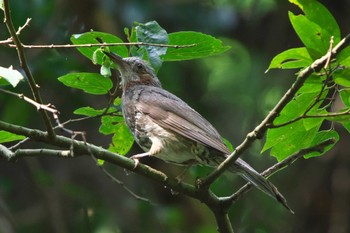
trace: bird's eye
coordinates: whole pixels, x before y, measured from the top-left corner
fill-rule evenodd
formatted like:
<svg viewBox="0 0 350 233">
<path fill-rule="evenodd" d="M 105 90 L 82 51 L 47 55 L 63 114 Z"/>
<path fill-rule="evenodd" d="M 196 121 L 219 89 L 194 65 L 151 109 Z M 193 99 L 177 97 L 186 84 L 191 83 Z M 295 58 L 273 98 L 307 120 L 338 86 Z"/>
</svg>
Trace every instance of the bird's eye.
<svg viewBox="0 0 350 233">
<path fill-rule="evenodd" d="M 139 64 L 136 64 L 137 70 L 140 71 L 144 71 L 144 67 L 141 63 L 137 63 Z"/>
</svg>

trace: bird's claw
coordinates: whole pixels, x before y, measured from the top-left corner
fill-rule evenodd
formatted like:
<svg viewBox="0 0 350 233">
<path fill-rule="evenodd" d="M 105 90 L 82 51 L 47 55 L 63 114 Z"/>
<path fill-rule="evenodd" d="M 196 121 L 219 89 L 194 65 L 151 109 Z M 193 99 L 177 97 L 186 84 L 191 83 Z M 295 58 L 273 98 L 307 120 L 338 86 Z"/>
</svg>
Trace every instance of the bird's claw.
<svg viewBox="0 0 350 233">
<path fill-rule="evenodd" d="M 135 168 L 137 167 L 139 163 L 139 159 L 138 158 L 134 158 L 132 157 L 130 158 L 134 161 L 134 165 L 133 169 L 137 169 Z"/>
<path fill-rule="evenodd" d="M 146 156 L 149 156 L 149 153 L 148 152 L 144 152 L 146 153 L 137 154 L 130 157 L 130 159 L 134 160 L 134 168 L 132 169 L 135 169 L 138 165 L 139 163 L 139 159 Z"/>
</svg>

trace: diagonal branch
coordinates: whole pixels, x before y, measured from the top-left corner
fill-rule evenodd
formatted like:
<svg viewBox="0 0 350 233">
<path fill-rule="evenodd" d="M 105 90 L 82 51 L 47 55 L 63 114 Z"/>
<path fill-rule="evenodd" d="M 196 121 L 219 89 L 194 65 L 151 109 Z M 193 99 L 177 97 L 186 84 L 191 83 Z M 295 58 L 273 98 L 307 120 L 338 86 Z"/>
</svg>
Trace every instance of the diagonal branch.
<svg viewBox="0 0 350 233">
<path fill-rule="evenodd" d="M 238 146 L 236 148 L 230 156 L 215 169 L 215 170 L 202 180 L 201 187 L 207 187 L 211 185 L 240 155 L 250 147 L 255 140 L 261 139 L 266 132 L 269 127 L 273 122 L 279 115 L 283 108 L 291 101 L 298 90 L 302 87 L 304 83 L 307 79 L 313 72 L 318 71 L 324 67 L 329 59 L 343 49 L 350 39 L 350 34 L 349 34 L 344 38 L 331 50 L 327 54 L 316 60 L 309 66 L 300 72 L 296 80 L 291 87 L 280 100 L 276 105 L 265 118 L 254 130 L 247 134 L 247 135 L 243 142 Z"/>
</svg>

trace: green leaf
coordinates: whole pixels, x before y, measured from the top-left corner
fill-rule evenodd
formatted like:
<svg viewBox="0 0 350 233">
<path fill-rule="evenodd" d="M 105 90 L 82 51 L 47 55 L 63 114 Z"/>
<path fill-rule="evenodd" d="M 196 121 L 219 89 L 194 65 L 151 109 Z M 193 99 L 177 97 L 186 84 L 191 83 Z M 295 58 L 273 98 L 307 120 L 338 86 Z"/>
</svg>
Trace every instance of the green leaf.
<svg viewBox="0 0 350 233">
<path fill-rule="evenodd" d="M 169 47 L 166 54 L 162 56 L 163 61 L 176 61 L 196 59 L 215 55 L 220 54 L 227 51 L 231 47 L 222 45 L 222 41 L 211 36 L 202 33 L 190 31 L 182 31 L 168 34 L 169 41 L 169 45 L 195 45 L 195 46 L 183 48 L 175 48 Z"/>
<path fill-rule="evenodd" d="M 323 131 L 319 131 L 317 134 L 309 147 L 315 146 L 329 139 L 334 139 L 335 141 L 335 143 L 328 146 L 321 151 L 316 151 L 308 154 L 303 157 L 306 158 L 310 158 L 323 155 L 324 154 L 332 148 L 339 139 L 339 136 L 337 132 L 333 130 L 325 130 Z"/>
<path fill-rule="evenodd" d="M 107 33 L 101 32 L 91 31 L 93 32 L 88 32 L 81 34 L 76 34 L 72 35 L 70 39 L 71 39 L 72 43 L 76 45 L 83 44 L 98 44 L 102 43 L 99 40 L 106 43 L 123 43 L 123 41 L 119 38 L 113 35 Z M 103 59 L 104 54 L 101 52 L 94 54 L 97 49 L 100 49 L 100 47 L 95 46 L 93 47 L 85 47 L 77 48 L 78 51 L 91 60 L 95 62 L 94 63 L 102 65 L 103 63 Z M 124 45 L 119 45 L 117 46 L 109 46 L 109 51 L 114 52 L 118 54 L 123 57 L 127 57 L 128 55 L 128 50 L 126 46 Z"/>
<path fill-rule="evenodd" d="M 71 87 L 83 90 L 85 92 L 91 94 L 99 95 L 100 94 L 107 94 L 110 89 L 111 89 L 113 85 L 110 79 L 106 78 L 99 74 L 91 73 L 71 73 L 66 75 L 65 75 L 58 78 L 58 80 L 68 87 Z"/>
<path fill-rule="evenodd" d="M 291 13 L 289 13 L 290 18 L 293 26 L 298 35 L 306 47 L 319 52 L 323 55 L 327 52 L 330 46 L 330 39 L 332 35 L 334 38 L 334 44 L 336 44 L 340 41 L 341 37 L 340 30 L 338 25 L 332 14 L 320 3 L 315 0 L 290 0 L 290 2 L 296 4 L 305 14 L 305 16 L 301 15 L 296 16 Z"/>
<path fill-rule="evenodd" d="M 340 96 L 342 101 L 345 106 L 350 107 L 350 89 L 343 89 L 339 91 Z"/>
<path fill-rule="evenodd" d="M 225 138 L 222 138 L 222 139 L 224 143 L 228 148 L 230 152 L 233 152 L 234 149 L 232 143 Z"/>
<path fill-rule="evenodd" d="M 290 2 L 296 4 L 305 14 L 308 19 L 313 22 L 320 26 L 326 33 L 327 31 L 328 38 L 330 38 L 330 36 L 334 36 L 334 41 L 336 45 L 339 41 L 340 41 L 341 37 L 340 29 L 338 24 L 333 16 L 326 7 L 319 2 L 315 0 L 290 0 Z"/>
<path fill-rule="evenodd" d="M 350 46 L 349 46 L 345 48 L 337 55 L 337 61 L 340 65 L 350 67 Z"/>
<path fill-rule="evenodd" d="M 329 46 L 330 37 L 326 38 L 322 29 L 320 26 L 313 22 L 303 15 L 295 15 L 289 11 L 289 17 L 291 22 L 294 29 L 305 46 L 309 51 L 310 55 L 314 58 L 318 58 L 323 54 L 327 53 Z"/>
<path fill-rule="evenodd" d="M 77 115 L 82 115 L 91 117 L 98 116 L 104 113 L 105 113 L 106 109 L 95 109 L 91 107 L 83 107 L 76 109 L 73 113 Z M 108 114 L 109 113 L 117 111 L 113 108 L 109 108 L 108 110 Z"/>
<path fill-rule="evenodd" d="M 282 69 L 288 69 L 301 68 L 306 67 L 312 64 L 313 60 L 309 54 L 308 50 L 304 47 L 300 48 L 293 48 L 285 51 L 275 56 L 272 60 L 266 72 L 267 72 L 271 69 L 275 68 Z"/>
<path fill-rule="evenodd" d="M 340 69 L 336 70 L 333 74 L 333 78 L 336 84 L 340 85 L 344 87 L 350 87 L 350 68 L 346 68 L 344 69 Z"/>
<path fill-rule="evenodd" d="M 330 112 L 332 113 L 326 112 L 328 113 L 324 114 L 324 119 L 326 119 L 330 121 L 338 122 L 342 124 L 350 121 L 350 116 L 349 111 L 350 113 L 350 108 L 348 107 L 343 109 L 342 109 L 336 112 Z"/>
<path fill-rule="evenodd" d="M 109 148 L 110 151 L 117 153 L 121 155 L 125 155 L 131 148 L 133 144 L 134 140 L 134 139 L 128 128 L 125 123 L 125 122 L 121 123 L 118 123 L 115 127 L 114 132 L 115 132 L 112 138 L 112 143 Z"/>
<path fill-rule="evenodd" d="M 16 141 L 25 139 L 25 136 L 19 135 L 14 134 L 3 130 L 0 130 L 0 143 L 2 143 Z"/>
<path fill-rule="evenodd" d="M 350 133 L 350 121 L 346 121 L 348 122 L 343 122 L 341 123 L 346 130 Z"/>
<path fill-rule="evenodd" d="M 101 119 L 101 125 L 99 129 L 99 133 L 100 132 L 105 135 L 107 135 L 112 134 L 116 132 L 116 126 L 119 124 L 124 122 L 124 120 L 122 116 L 103 116 Z"/>
<path fill-rule="evenodd" d="M 0 67 L 0 80 L 2 80 L 0 83 L 0 85 L 7 85 L 9 84 L 13 86 L 14 87 L 16 87 L 19 82 L 24 79 L 23 75 L 18 71 L 13 69 L 11 65 L 9 68 Z"/>
<path fill-rule="evenodd" d="M 113 103 L 115 106 L 118 106 L 122 104 L 122 99 L 119 97 L 115 98 L 115 99 Z"/>
<path fill-rule="evenodd" d="M 97 159 L 97 165 L 99 166 L 103 166 L 105 162 L 105 161 L 101 159 Z"/>
<path fill-rule="evenodd" d="M 280 161 L 302 149 L 310 147 L 324 119 L 325 118 L 302 118 L 295 122 L 276 128 L 272 128 L 268 130 L 265 144 L 261 152 L 271 149 L 271 155 L 275 156 Z M 279 117 L 275 118 L 274 124 L 276 126 L 290 122 L 304 114 L 314 102 L 315 98 L 319 95 L 321 86 L 322 88 L 322 79 L 320 78 L 316 79 L 317 76 L 312 76 L 313 78 L 311 82 L 304 85 L 300 90 L 293 100 L 289 102 L 281 112 Z M 319 107 L 322 103 L 316 103 L 308 112 L 309 115 L 314 115 L 320 113 Z M 321 99 L 328 94 L 326 90 L 322 95 Z M 315 87 L 313 91 L 311 91 L 311 87 Z"/>
<path fill-rule="evenodd" d="M 155 21 L 151 21 L 144 24 L 138 23 L 135 29 L 137 40 L 139 42 L 151 43 L 158 44 L 164 44 L 164 45 L 168 44 L 168 35 L 166 31 Z M 162 63 L 160 56 L 164 55 L 167 51 L 167 47 L 154 46 L 150 46 L 140 46 L 141 50 L 147 53 L 143 58 L 143 59 L 147 58 L 152 66 L 156 71 L 161 67 Z M 132 54 L 137 56 L 141 55 L 139 54 Z M 141 51 L 138 49 L 138 53 Z"/>
<path fill-rule="evenodd" d="M 310 147 L 314 139 L 317 134 L 319 127 L 315 127 L 311 129 L 306 130 L 302 121 L 298 121 L 279 128 L 269 129 L 267 135 L 265 144 L 262 150 L 262 152 L 267 150 L 271 148 L 271 155 L 275 157 L 280 161 L 302 149 Z"/>
</svg>

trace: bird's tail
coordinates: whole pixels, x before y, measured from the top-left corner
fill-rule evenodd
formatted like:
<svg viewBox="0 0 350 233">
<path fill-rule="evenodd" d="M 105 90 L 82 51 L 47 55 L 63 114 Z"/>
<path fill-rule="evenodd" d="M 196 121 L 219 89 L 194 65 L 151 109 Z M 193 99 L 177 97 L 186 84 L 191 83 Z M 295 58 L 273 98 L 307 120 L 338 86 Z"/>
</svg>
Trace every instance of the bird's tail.
<svg viewBox="0 0 350 233">
<path fill-rule="evenodd" d="M 285 207 L 292 213 L 294 213 L 289 207 L 286 200 L 283 196 L 273 184 L 264 177 L 261 175 L 248 164 L 244 161 L 242 159 L 238 158 L 233 166 L 230 167 L 230 171 L 238 174 L 244 178 L 247 181 L 251 183 L 256 187 L 279 202 Z"/>
</svg>

